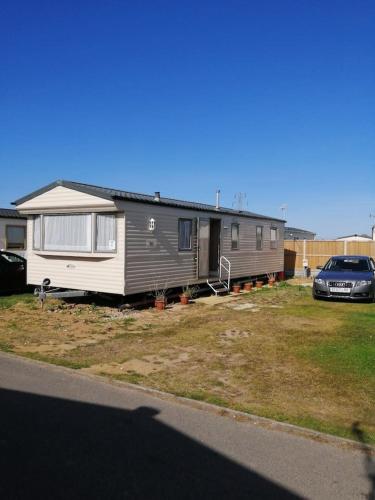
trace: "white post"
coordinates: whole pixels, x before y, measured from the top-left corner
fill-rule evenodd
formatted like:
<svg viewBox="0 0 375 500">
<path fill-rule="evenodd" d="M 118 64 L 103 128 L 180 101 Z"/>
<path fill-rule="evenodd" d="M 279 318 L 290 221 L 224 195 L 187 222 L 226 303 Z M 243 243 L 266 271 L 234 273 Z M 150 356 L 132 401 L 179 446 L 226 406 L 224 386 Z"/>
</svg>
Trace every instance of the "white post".
<svg viewBox="0 0 375 500">
<path fill-rule="evenodd" d="M 344 255 L 347 255 L 347 240 L 344 240 Z"/>
</svg>

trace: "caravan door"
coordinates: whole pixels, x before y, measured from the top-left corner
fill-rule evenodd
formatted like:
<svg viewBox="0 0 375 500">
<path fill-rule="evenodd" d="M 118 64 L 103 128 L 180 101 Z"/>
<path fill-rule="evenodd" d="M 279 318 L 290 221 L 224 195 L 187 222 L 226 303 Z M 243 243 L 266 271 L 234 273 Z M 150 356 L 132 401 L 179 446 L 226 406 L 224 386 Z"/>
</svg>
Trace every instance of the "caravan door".
<svg viewBox="0 0 375 500">
<path fill-rule="evenodd" d="M 198 218 L 197 234 L 198 266 L 198 278 L 207 278 L 209 275 L 209 254 L 210 232 L 210 218 Z"/>
</svg>

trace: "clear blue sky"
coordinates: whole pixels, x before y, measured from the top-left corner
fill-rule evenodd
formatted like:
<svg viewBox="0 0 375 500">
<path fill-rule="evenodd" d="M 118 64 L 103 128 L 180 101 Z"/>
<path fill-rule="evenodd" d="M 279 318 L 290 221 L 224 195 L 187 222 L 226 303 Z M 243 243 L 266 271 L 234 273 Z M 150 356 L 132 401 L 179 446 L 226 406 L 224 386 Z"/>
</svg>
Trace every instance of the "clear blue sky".
<svg viewBox="0 0 375 500">
<path fill-rule="evenodd" d="M 147 193 L 159 190 L 166 196 L 213 203 L 216 187 L 221 188 L 223 205 L 231 206 L 236 192 L 247 192 L 249 210 L 280 216 L 280 204 L 288 203 L 288 225 L 306 227 L 325 237 L 369 230 L 369 213 L 375 211 L 375 6 L 374 0 L 215 1 L 35 0 L 3 0 L 0 5 L 0 170 L 0 206 L 8 206 L 11 201 L 58 178 L 62 178 Z"/>
</svg>

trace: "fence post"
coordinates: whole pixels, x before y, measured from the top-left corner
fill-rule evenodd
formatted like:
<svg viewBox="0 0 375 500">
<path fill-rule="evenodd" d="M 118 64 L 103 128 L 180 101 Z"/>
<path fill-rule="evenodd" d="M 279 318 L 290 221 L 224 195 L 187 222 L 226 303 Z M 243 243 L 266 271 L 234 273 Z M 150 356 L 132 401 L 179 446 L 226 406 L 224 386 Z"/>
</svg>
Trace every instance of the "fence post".
<svg viewBox="0 0 375 500">
<path fill-rule="evenodd" d="M 347 255 L 347 242 L 348 241 L 344 240 L 344 255 Z"/>
</svg>

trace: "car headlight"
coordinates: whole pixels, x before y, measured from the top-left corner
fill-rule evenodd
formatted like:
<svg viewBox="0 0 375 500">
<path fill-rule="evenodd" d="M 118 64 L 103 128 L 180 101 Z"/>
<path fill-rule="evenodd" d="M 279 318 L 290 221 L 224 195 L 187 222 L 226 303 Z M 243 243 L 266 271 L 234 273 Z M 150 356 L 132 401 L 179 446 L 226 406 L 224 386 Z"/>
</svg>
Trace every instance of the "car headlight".
<svg viewBox="0 0 375 500">
<path fill-rule="evenodd" d="M 324 285 L 325 283 L 325 281 L 323 279 L 317 278 L 314 280 L 316 284 L 320 285 Z"/>
<path fill-rule="evenodd" d="M 361 280 L 363 281 L 358 281 L 356 282 L 356 286 L 362 286 L 371 285 L 372 281 L 370 280 Z"/>
</svg>

